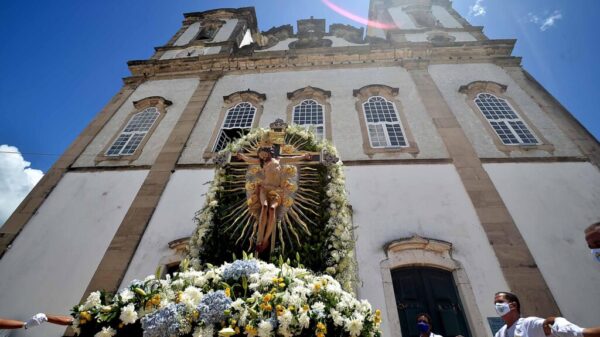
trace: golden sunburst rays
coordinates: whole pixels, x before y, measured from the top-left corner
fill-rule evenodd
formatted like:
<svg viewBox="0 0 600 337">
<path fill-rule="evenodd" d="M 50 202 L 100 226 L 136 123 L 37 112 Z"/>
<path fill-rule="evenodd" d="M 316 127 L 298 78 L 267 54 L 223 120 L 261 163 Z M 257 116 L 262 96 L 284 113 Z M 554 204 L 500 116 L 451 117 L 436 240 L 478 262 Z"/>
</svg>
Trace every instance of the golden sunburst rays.
<svg viewBox="0 0 600 337">
<path fill-rule="evenodd" d="M 294 247 L 302 245 L 302 239 L 311 235 L 311 229 L 321 224 L 321 212 L 324 185 L 322 171 L 317 165 L 282 165 L 281 201 L 277 214 L 277 219 L 272 239 L 275 240 L 283 253 L 288 246 Z M 220 214 L 226 214 L 220 218 L 224 232 L 229 236 L 239 245 L 253 249 L 257 239 L 261 207 L 258 192 L 262 178 L 262 171 L 259 165 L 252 165 L 245 167 L 230 165 L 226 167 L 227 178 L 221 191 L 227 195 L 228 202 L 233 202 Z M 281 146 L 281 156 L 294 155 L 303 152 L 311 145 L 311 141 L 298 136 L 288 134 L 285 139 L 287 143 Z M 238 152 L 256 153 L 261 144 L 260 137 L 245 146 Z"/>
</svg>

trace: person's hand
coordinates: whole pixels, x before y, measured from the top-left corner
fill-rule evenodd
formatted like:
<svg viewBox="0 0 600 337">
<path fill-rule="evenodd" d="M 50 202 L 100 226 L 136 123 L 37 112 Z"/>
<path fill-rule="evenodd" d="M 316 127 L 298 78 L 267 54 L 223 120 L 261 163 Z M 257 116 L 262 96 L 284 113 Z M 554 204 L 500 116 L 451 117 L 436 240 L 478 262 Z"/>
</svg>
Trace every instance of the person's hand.
<svg viewBox="0 0 600 337">
<path fill-rule="evenodd" d="M 26 329 L 27 329 L 31 327 L 38 326 L 43 323 L 47 321 L 49 321 L 44 313 L 39 313 L 37 314 L 36 314 L 31 318 L 27 321 L 25 323 L 23 327 Z"/>
<path fill-rule="evenodd" d="M 551 327 L 552 335 L 562 337 L 583 337 L 583 328 L 580 327 L 572 323 L 561 317 L 556 317 Z"/>
<path fill-rule="evenodd" d="M 304 159 L 307 160 L 311 160 L 312 156 L 310 153 L 305 153 L 304 155 Z"/>
</svg>

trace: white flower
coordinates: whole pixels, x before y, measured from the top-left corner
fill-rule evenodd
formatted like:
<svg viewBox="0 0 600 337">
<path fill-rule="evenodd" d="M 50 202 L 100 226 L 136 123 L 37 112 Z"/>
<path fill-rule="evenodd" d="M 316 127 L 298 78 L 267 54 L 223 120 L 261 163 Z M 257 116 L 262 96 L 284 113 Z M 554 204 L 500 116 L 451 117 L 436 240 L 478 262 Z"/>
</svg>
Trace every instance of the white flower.
<svg viewBox="0 0 600 337">
<path fill-rule="evenodd" d="M 310 324 L 310 320 L 309 316 L 305 313 L 302 313 L 298 319 L 298 321 L 301 327 L 304 328 L 308 328 Z"/>
<path fill-rule="evenodd" d="M 268 321 L 264 321 L 264 320 L 260 322 L 258 326 L 258 336 L 261 337 L 268 337 L 270 336 L 273 329 L 273 328 L 270 322 Z"/>
<path fill-rule="evenodd" d="M 134 306 L 134 304 L 128 304 L 128 305 L 122 308 L 121 311 L 120 318 L 124 325 L 131 324 L 135 323 L 138 318 L 138 316 Z"/>
<path fill-rule="evenodd" d="M 219 203 L 215 200 L 211 201 L 209 204 L 209 206 L 214 207 L 216 207 L 218 204 Z"/>
<path fill-rule="evenodd" d="M 359 336 L 361 332 L 363 327 L 363 323 L 362 320 L 356 319 L 351 319 L 353 320 L 348 320 L 346 323 L 346 329 L 350 334 L 353 337 Z"/>
<path fill-rule="evenodd" d="M 151 275 L 147 276 L 144 280 L 144 282 L 147 282 L 155 279 L 156 277 L 154 275 Z"/>
<path fill-rule="evenodd" d="M 292 323 L 293 318 L 293 314 L 289 310 L 285 310 L 284 314 L 283 314 L 278 317 L 279 325 L 280 323 L 280 328 L 283 328 L 283 330 L 288 330 L 289 325 Z"/>
<path fill-rule="evenodd" d="M 231 307 L 236 310 L 239 311 L 241 311 L 242 310 L 245 303 L 243 299 L 239 298 L 232 302 Z"/>
<path fill-rule="evenodd" d="M 99 291 L 95 291 L 90 294 L 86 300 L 86 301 L 83 306 L 83 310 L 85 310 L 99 306 L 101 305 L 100 293 Z"/>
<path fill-rule="evenodd" d="M 126 288 L 127 289 L 123 289 L 119 294 L 121 298 L 122 301 L 126 303 L 135 297 L 135 294 L 130 290 Z"/>
<path fill-rule="evenodd" d="M 317 302 L 312 305 L 312 311 L 318 315 L 320 317 L 324 315 L 325 305 L 321 302 Z"/>
<path fill-rule="evenodd" d="M 116 335 L 116 331 L 113 328 L 109 327 L 103 327 L 102 330 L 95 334 L 94 337 L 112 337 Z"/>
<path fill-rule="evenodd" d="M 181 302 L 185 303 L 186 305 L 195 307 L 199 304 L 201 300 L 203 295 L 201 291 L 197 288 L 192 286 L 188 286 L 184 291 L 181 296 Z"/>
<path fill-rule="evenodd" d="M 345 322 L 344 319 L 344 318 L 341 313 L 334 309 L 331 309 L 330 312 L 332 318 L 335 325 L 338 326 L 343 326 Z"/>
</svg>

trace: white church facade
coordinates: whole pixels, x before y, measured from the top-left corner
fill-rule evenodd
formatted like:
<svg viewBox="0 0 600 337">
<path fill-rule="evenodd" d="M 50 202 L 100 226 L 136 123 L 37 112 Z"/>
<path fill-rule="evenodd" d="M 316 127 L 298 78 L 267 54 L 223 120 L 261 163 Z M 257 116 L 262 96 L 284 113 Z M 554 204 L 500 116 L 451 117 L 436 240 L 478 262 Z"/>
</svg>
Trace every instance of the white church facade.
<svg viewBox="0 0 600 337">
<path fill-rule="evenodd" d="M 472 26 L 453 9 L 449 0 L 370 0 L 369 19 L 395 27 L 359 29 L 313 18 L 259 32 L 254 8 L 222 9 L 187 14 L 180 30 L 148 60 L 129 61 L 131 76 L 125 78 L 123 87 L 70 146 L 0 230 L 0 317 L 23 318 L 40 311 L 64 315 L 88 293 L 101 288 L 114 291 L 132 280 L 154 273 L 157 267 L 173 268 L 182 260 L 182 248 L 196 227 L 194 215 L 202 206 L 214 174 L 213 156 L 230 142 L 255 127 L 267 127 L 276 119 L 309 127 L 319 136 L 335 145 L 345 166 L 346 184 L 355 230 L 358 287 L 357 294 L 382 311 L 384 337 L 414 336 L 414 315 L 427 311 L 447 336 L 492 336 L 493 298 L 496 291 L 508 290 L 520 295 L 524 314 L 544 317 L 561 315 L 582 326 L 598 325 L 600 267 L 592 260 L 584 240 L 584 228 L 600 220 L 600 146 L 595 138 L 521 66 L 521 58 L 511 55 L 516 40 L 493 40 L 483 35 L 483 27 Z M 15 331 L 14 336 L 61 336 L 64 328 L 47 326 L 43 330 Z"/>
</svg>

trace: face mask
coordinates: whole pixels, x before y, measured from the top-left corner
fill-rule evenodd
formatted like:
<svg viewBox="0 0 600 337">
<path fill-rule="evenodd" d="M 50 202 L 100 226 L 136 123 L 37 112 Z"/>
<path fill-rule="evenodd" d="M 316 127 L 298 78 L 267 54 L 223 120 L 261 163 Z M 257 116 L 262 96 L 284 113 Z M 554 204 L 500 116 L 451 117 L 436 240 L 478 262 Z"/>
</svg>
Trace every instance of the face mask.
<svg viewBox="0 0 600 337">
<path fill-rule="evenodd" d="M 421 333 L 425 333 L 425 332 L 429 331 L 429 325 L 427 323 L 423 322 L 418 322 L 417 325 L 418 328 Z"/>
<path fill-rule="evenodd" d="M 594 248 L 596 249 L 591 249 L 592 256 L 594 257 L 596 261 L 600 263 L 600 248 Z"/>
<path fill-rule="evenodd" d="M 497 313 L 499 316 L 503 316 L 510 312 L 510 308 L 508 303 L 496 303 L 495 305 L 495 309 Z"/>
</svg>

